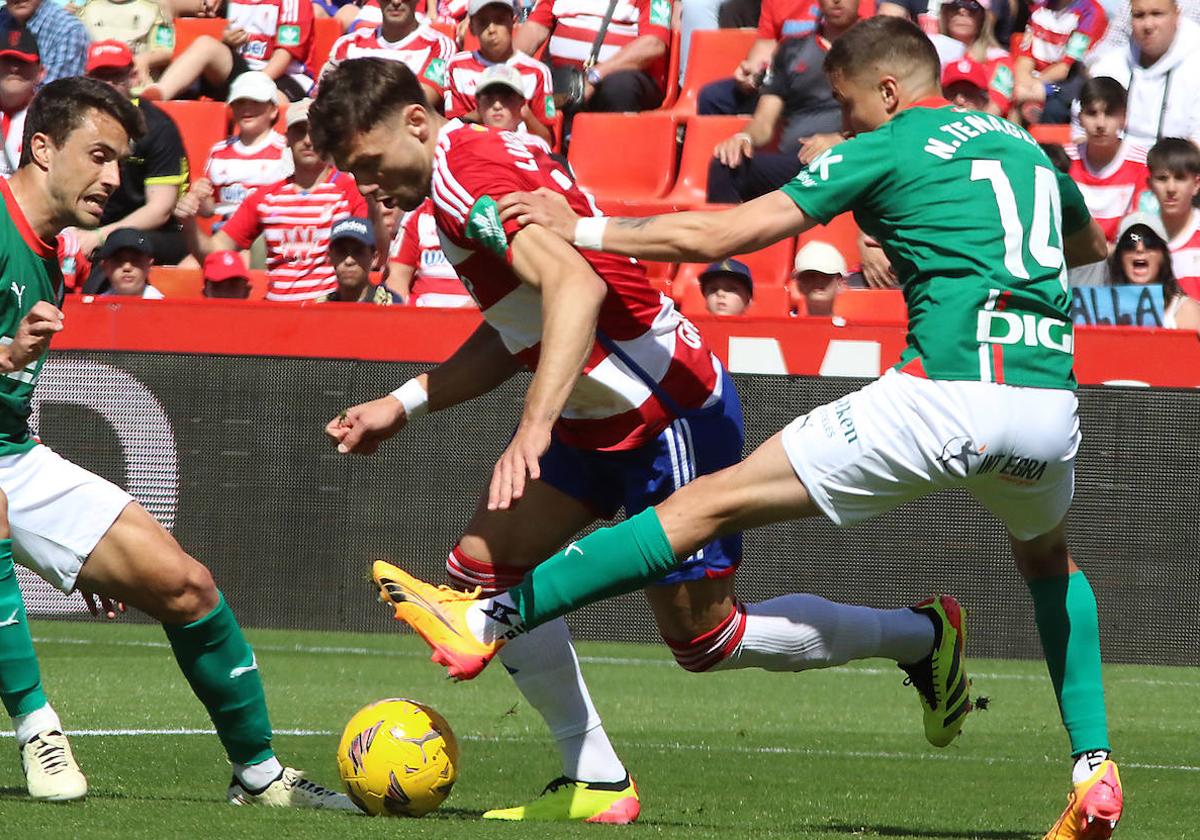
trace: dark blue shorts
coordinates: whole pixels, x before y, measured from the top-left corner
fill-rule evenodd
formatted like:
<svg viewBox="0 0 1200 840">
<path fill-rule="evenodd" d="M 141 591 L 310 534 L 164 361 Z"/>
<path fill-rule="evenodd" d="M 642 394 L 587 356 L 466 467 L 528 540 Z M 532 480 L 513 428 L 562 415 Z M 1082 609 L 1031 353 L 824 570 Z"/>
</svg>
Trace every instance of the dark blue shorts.
<svg viewBox="0 0 1200 840">
<path fill-rule="evenodd" d="M 600 518 L 613 519 L 622 507 L 629 517 L 663 500 L 697 476 L 713 473 L 740 461 L 744 442 L 742 411 L 732 378 L 723 372 L 722 397 L 716 404 L 684 414 L 661 432 L 655 440 L 636 450 L 612 452 L 586 451 L 563 444 L 556 436 L 540 462 L 541 480 L 592 508 Z M 741 558 L 742 539 L 739 533 L 711 542 L 683 561 L 679 567 L 655 583 L 666 584 L 731 575 Z"/>
</svg>

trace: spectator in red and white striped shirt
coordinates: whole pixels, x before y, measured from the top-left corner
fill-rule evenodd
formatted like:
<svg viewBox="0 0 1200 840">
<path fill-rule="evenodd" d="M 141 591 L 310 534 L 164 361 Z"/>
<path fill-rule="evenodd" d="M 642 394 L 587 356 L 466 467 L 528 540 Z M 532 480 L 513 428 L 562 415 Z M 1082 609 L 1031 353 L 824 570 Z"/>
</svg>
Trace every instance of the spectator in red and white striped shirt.
<svg viewBox="0 0 1200 840">
<path fill-rule="evenodd" d="M 213 251 L 246 250 L 260 234 L 265 238 L 267 249 L 268 286 L 266 300 L 301 301 L 319 298 L 333 291 L 337 285 L 333 268 L 328 259 L 328 241 L 331 225 L 342 218 L 368 215 L 367 204 L 351 176 L 332 167 L 316 154 L 309 137 L 308 100 L 292 105 L 287 115 L 287 137 L 295 168 L 293 175 L 275 184 L 255 190 L 219 231 L 209 238 L 197 228 L 194 218 L 203 197 L 200 181 L 177 205 L 177 216 L 182 219 L 192 254 L 201 262 Z"/>
<path fill-rule="evenodd" d="M 1175 276 L 1181 290 L 1191 297 L 1200 299 L 1200 211 L 1193 206 L 1200 189 L 1200 150 L 1189 140 L 1181 138 L 1164 138 L 1153 146 L 1147 157 L 1150 174 L 1150 185 L 1158 202 L 1160 215 L 1164 226 Z"/>
<path fill-rule="evenodd" d="M 475 307 L 475 302 L 470 296 L 454 268 L 442 250 L 434 216 L 432 199 L 427 198 L 418 208 L 405 214 L 398 234 L 393 243 L 389 260 L 388 286 L 399 293 L 411 305 L 425 307 Z"/>
<path fill-rule="evenodd" d="M 1103 7 L 1097 0 L 1038 0 L 1033 7 L 1025 33 L 1014 64 L 1015 87 L 1014 98 L 1026 122 L 1067 123 L 1070 118 L 1070 105 L 1086 78 L 1081 61 L 1091 49 L 1103 36 L 1107 26 L 1107 17 Z"/>
<path fill-rule="evenodd" d="M 516 49 L 533 56 L 549 38 L 548 56 L 551 68 L 570 67 L 585 71 L 582 110 L 610 112 L 641 111 L 657 107 L 663 101 L 667 53 L 670 40 L 671 0 L 618 0 L 599 52 L 597 64 L 584 68 L 609 5 L 608 0 L 539 0 L 516 36 Z"/>
<path fill-rule="evenodd" d="M 415 0 L 382 0 L 382 23 L 376 28 L 357 28 L 337 40 L 331 50 L 329 58 L 320 74 L 325 75 L 344 61 L 357 58 L 372 57 L 404 63 L 419 80 L 432 107 L 440 109 L 445 92 L 447 64 L 458 49 L 454 42 L 428 24 L 419 22 L 415 12 Z"/>
<path fill-rule="evenodd" d="M 481 44 L 478 51 L 461 51 L 453 56 L 448 65 L 445 113 L 448 118 L 461 117 L 470 120 L 478 119 L 476 92 L 483 74 L 488 67 L 499 64 L 506 64 L 520 74 L 523 94 L 526 104 L 522 111 L 522 121 L 524 129 L 549 143 L 554 141 L 548 127 L 556 115 L 550 71 L 544 64 L 513 48 L 514 9 L 511 0 L 470 0 L 470 28 Z"/>
</svg>

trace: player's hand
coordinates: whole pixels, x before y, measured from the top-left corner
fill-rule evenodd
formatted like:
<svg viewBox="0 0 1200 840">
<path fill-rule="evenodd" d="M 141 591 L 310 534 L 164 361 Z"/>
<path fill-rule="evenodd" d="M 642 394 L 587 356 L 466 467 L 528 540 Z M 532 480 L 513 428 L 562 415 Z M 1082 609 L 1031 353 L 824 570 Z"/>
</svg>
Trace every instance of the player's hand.
<svg viewBox="0 0 1200 840">
<path fill-rule="evenodd" d="M 222 42 L 227 46 L 233 49 L 239 48 L 248 41 L 249 35 L 246 31 L 239 28 L 231 27 L 225 29 L 222 35 Z"/>
<path fill-rule="evenodd" d="M 731 168 L 737 168 L 743 160 L 753 158 L 754 152 L 753 144 L 746 134 L 738 133 L 723 141 L 714 148 L 714 157 L 725 166 Z"/>
<path fill-rule="evenodd" d="M 124 602 L 101 595 L 80 590 L 80 593 L 88 609 L 92 616 L 98 618 L 103 614 L 103 617 L 109 620 L 115 620 L 119 614 L 126 613 L 126 606 Z"/>
<path fill-rule="evenodd" d="M 877 241 L 864 235 L 859 239 L 859 250 L 862 261 L 862 274 L 869 287 L 877 289 L 886 289 L 895 288 L 900 285 L 888 258 Z"/>
<path fill-rule="evenodd" d="M 488 510 L 508 510 L 523 496 L 527 480 L 537 480 L 540 476 L 540 457 L 546 453 L 551 441 L 550 428 L 533 427 L 523 422 L 495 466 L 489 489 Z"/>
<path fill-rule="evenodd" d="M 52 336 L 63 328 L 63 313 L 52 304 L 46 301 L 38 301 L 22 319 L 10 344 L 0 349 L 0 370 L 7 372 L 19 371 L 46 353 Z"/>
<path fill-rule="evenodd" d="M 503 196 L 498 203 L 501 220 L 506 222 L 514 219 L 523 227 L 532 224 L 537 224 L 549 230 L 570 243 L 574 243 L 575 227 L 580 217 L 570 206 L 565 196 L 555 191 L 542 187 L 533 192 L 515 192 Z"/>
<path fill-rule="evenodd" d="M 373 454 L 385 440 L 399 432 L 407 422 L 406 412 L 400 401 L 390 395 L 349 408 L 329 422 L 324 430 L 336 447 L 339 453 L 367 455 Z"/>
<path fill-rule="evenodd" d="M 843 135 L 835 133 L 811 135 L 805 138 L 801 138 L 802 144 L 798 155 L 800 162 L 806 166 L 810 164 L 818 157 L 829 149 L 845 140 Z"/>
</svg>

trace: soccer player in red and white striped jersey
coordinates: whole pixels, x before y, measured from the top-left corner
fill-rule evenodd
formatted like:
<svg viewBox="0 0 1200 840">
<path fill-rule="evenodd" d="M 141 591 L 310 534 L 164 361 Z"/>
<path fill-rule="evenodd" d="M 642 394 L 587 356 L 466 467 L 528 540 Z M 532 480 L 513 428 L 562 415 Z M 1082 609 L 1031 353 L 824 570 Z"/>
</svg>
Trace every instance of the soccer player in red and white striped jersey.
<svg viewBox="0 0 1200 840">
<path fill-rule="evenodd" d="M 389 286 L 400 291 L 410 305 L 429 307 L 458 308 L 476 306 L 442 249 L 434 216 L 432 199 L 427 199 L 418 208 L 405 214 L 391 249 Z"/>
<path fill-rule="evenodd" d="M 1166 138 L 1154 144 L 1147 157 L 1150 173 L 1150 186 L 1158 202 L 1159 210 L 1168 239 L 1174 274 L 1180 289 L 1192 298 L 1200 299 L 1200 211 L 1193 206 L 1196 197 L 1200 192 L 1200 151 L 1191 141 L 1181 138 Z"/>
<path fill-rule="evenodd" d="M 463 51 L 452 56 L 447 69 L 447 85 L 444 112 L 447 117 L 478 120 L 476 94 L 484 70 L 490 66 L 502 63 L 509 65 L 520 74 L 526 103 L 523 128 L 549 142 L 554 141 L 547 127 L 553 122 L 556 112 L 553 97 L 553 85 L 548 67 L 535 59 L 514 49 L 512 39 L 514 16 L 511 0 L 470 0 L 470 28 L 481 44 L 477 51 Z"/>
<path fill-rule="evenodd" d="M 352 216 L 367 217 L 368 208 L 353 179 L 325 163 L 315 152 L 308 134 L 307 101 L 302 101 L 289 108 L 287 120 L 288 141 L 295 167 L 293 175 L 279 182 L 254 191 L 219 231 L 209 238 L 196 228 L 194 217 L 204 196 L 195 194 L 196 186 L 178 202 L 175 215 L 182 220 L 192 254 L 201 262 L 213 251 L 246 250 L 260 234 L 265 237 L 267 249 L 268 286 L 266 300 L 298 302 L 330 294 L 337 286 L 333 267 L 328 260 L 329 231 L 335 221 Z"/>
<path fill-rule="evenodd" d="M 344 61 L 359 58 L 372 57 L 404 63 L 419 79 L 431 104 L 440 104 L 445 94 L 447 64 L 457 50 L 455 42 L 428 24 L 419 21 L 415 12 L 415 0 L 381 0 L 382 20 L 379 26 L 374 28 L 357 27 L 336 41 L 331 50 L 328 60 L 322 72 L 322 77 Z"/>
<path fill-rule="evenodd" d="M 1124 141 L 1121 135 L 1126 115 L 1126 91 L 1120 83 L 1108 76 L 1087 81 L 1080 92 L 1080 122 L 1086 135 L 1085 143 L 1064 147 L 1071 160 L 1069 175 L 1078 185 L 1091 214 L 1100 225 L 1109 243 L 1114 243 L 1121 219 L 1136 208 L 1139 195 L 1147 188 L 1149 175 L 1145 150 Z"/>
</svg>

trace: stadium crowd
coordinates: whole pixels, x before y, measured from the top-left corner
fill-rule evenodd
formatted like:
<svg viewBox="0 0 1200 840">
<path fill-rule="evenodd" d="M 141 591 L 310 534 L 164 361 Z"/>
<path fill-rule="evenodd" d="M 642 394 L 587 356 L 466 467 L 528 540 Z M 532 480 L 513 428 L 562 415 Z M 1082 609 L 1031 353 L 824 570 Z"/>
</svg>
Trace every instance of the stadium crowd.
<svg viewBox="0 0 1200 840">
<path fill-rule="evenodd" d="M 1200 79 L 1200 0 L 679 0 L 436 0 L 81 0 L 10 0 L 0 12 L 0 93 L 6 177 L 19 163 L 25 111 L 40 84 L 82 74 L 109 83 L 140 108 L 149 130 L 122 165 L 122 181 L 96 230 L 69 229 L 59 239 L 59 259 L 70 292 L 143 296 L 195 296 L 450 307 L 475 305 L 441 249 L 429 204 L 404 215 L 359 195 L 352 178 L 316 156 L 309 138 L 307 108 L 325 73 L 343 61 L 367 55 L 405 63 L 418 77 L 432 106 L 448 115 L 518 132 L 527 143 L 561 156 L 606 212 L 630 215 L 745 201 L 774 190 L 843 139 L 840 110 L 821 68 L 825 52 L 856 20 L 873 15 L 908 16 L 930 36 L 943 62 L 943 94 L 956 104 L 1025 126 L 1078 185 L 1109 239 L 1110 259 L 1070 271 L 1071 286 L 1161 286 L 1161 323 L 1200 330 Z M 843 316 L 838 290 L 893 290 L 875 297 L 882 313 L 899 284 L 882 249 L 844 217 L 792 243 L 708 267 L 648 264 L 647 276 L 688 314 Z"/>
</svg>

